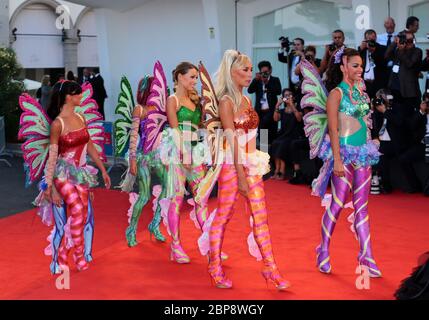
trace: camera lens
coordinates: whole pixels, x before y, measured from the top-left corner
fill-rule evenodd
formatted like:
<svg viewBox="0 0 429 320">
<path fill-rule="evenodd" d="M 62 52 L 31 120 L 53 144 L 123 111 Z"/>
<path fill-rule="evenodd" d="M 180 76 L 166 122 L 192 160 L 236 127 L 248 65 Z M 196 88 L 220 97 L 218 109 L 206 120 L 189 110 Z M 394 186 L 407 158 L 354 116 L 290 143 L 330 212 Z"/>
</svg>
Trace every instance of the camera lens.
<svg viewBox="0 0 429 320">
<path fill-rule="evenodd" d="M 374 106 L 379 106 L 383 104 L 384 102 L 385 101 L 381 98 L 375 98 L 373 101 Z"/>
</svg>

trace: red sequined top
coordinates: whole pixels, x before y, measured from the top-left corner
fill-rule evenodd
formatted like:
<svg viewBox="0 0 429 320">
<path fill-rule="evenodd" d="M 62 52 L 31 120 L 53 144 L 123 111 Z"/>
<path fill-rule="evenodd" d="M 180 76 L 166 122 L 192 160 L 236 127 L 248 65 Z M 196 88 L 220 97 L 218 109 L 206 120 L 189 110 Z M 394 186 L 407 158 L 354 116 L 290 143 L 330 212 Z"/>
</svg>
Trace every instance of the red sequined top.
<svg viewBox="0 0 429 320">
<path fill-rule="evenodd" d="M 253 129 L 257 129 L 259 124 L 259 119 L 258 115 L 255 110 L 251 107 L 247 107 L 237 118 L 234 118 L 234 122 L 236 130 L 237 129 L 242 129 L 246 132 Z"/>
<path fill-rule="evenodd" d="M 86 127 L 82 127 L 82 128 L 75 130 L 69 132 L 59 137 L 58 146 L 59 144 L 59 156 L 66 159 L 70 159 L 74 161 L 77 166 L 82 165 L 86 163 L 86 152 L 87 144 L 90 138 L 89 133 Z"/>
</svg>

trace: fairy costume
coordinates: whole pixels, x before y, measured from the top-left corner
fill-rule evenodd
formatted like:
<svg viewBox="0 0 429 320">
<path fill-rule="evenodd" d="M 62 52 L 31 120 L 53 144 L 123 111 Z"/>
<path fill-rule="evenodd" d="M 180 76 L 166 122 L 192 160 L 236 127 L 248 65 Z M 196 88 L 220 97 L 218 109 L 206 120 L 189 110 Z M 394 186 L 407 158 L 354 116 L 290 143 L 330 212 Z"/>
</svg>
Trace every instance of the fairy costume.
<svg viewBox="0 0 429 320">
<path fill-rule="evenodd" d="M 116 142 L 116 155 L 121 155 L 129 143 L 129 159 L 135 159 L 137 163 L 137 178 L 128 171 L 125 178 L 121 183 L 121 190 L 127 192 L 132 192 L 134 187 L 135 180 L 137 179 L 139 191 L 137 197 L 130 193 L 129 225 L 125 232 L 128 245 L 131 247 L 137 245 L 136 235 L 138 224 L 143 208 L 148 202 L 151 196 L 151 182 L 153 176 L 157 176 L 161 184 L 161 192 L 157 196 L 155 200 L 155 205 L 154 216 L 148 227 L 149 232 L 154 235 L 156 239 L 163 242 L 165 239 L 159 228 L 161 221 L 161 205 L 160 200 L 166 197 L 165 180 L 166 170 L 161 161 L 158 147 L 160 134 L 166 124 L 166 118 L 157 97 L 162 93 L 165 97 L 167 93 L 167 88 L 163 86 L 166 81 L 158 79 L 164 75 L 158 62 L 154 69 L 154 75 L 156 75 L 152 84 L 153 88 L 149 88 L 149 75 L 142 80 L 138 91 L 141 93 L 149 89 L 153 90 L 153 94 L 148 98 L 147 105 L 153 105 L 154 109 L 147 114 L 142 120 L 142 116 L 132 117 L 133 109 L 135 106 L 131 87 L 127 78 L 123 77 L 121 81 L 121 91 L 115 113 L 121 117 L 115 122 Z M 154 189 L 159 188 L 154 185 Z"/>
<path fill-rule="evenodd" d="M 200 77 L 203 84 L 203 94 L 205 103 L 204 110 L 207 116 L 205 124 L 208 131 L 208 139 L 212 148 L 214 163 L 200 187 L 200 199 L 208 196 L 210 189 L 217 180 L 218 184 L 218 201 L 217 210 L 210 225 L 209 234 L 209 264 L 208 271 L 218 288 L 232 288 L 232 282 L 226 278 L 222 267 L 221 250 L 226 227 L 234 212 L 234 206 L 238 199 L 238 177 L 234 163 L 234 157 L 229 144 L 222 135 L 218 134 L 217 130 L 222 128 L 219 114 L 218 101 L 209 76 L 203 65 L 199 65 Z M 270 171 L 269 160 L 269 154 L 248 147 L 256 137 L 259 121 L 258 115 L 251 106 L 250 100 L 244 96 L 248 106 L 239 115 L 235 115 L 234 124 L 240 151 L 242 156 L 243 164 L 249 189 L 247 204 L 250 209 L 251 221 L 253 233 L 248 237 L 256 243 L 256 252 L 251 254 L 262 259 L 264 264 L 262 275 L 265 279 L 273 282 L 277 289 L 282 290 L 286 289 L 289 285 L 281 276 L 274 259 L 270 234 L 267 221 L 267 213 L 265 203 L 264 183 L 262 179 L 263 175 Z"/>
<path fill-rule="evenodd" d="M 308 61 L 304 60 L 300 65 L 304 80 L 302 87 L 304 96 L 301 102 L 302 108 L 311 107 L 315 109 L 304 116 L 305 131 L 310 143 L 310 157 L 315 159 L 316 155 L 324 161 L 318 177 L 314 181 L 312 194 L 324 198 L 329 180 L 331 180 L 332 197 L 322 218 L 322 242 L 316 249 L 318 269 L 324 273 L 331 273 L 329 245 L 335 226 L 342 208 L 344 208 L 350 191 L 352 191 L 352 200 L 354 211 L 351 217 L 352 226 L 360 246 L 360 251 L 358 257 L 359 264 L 367 267 L 371 277 L 380 277 L 381 273 L 376 264 L 373 256 L 369 230 L 368 201 L 371 177 L 371 166 L 377 163 L 379 156 L 378 147 L 371 139 L 369 130 L 370 124 L 369 116 L 370 110 L 368 97 L 364 92 L 364 84 L 360 82 L 351 87 L 346 82 L 342 82 L 333 90 L 338 90 L 341 94 L 341 100 L 338 111 L 340 155 L 345 168 L 345 177 L 339 177 L 333 174 L 334 162 L 331 145 L 327 129 L 328 123 L 326 108 L 328 93 L 317 72 Z"/>
<path fill-rule="evenodd" d="M 78 270 L 86 269 L 88 262 L 92 261 L 92 244 L 94 228 L 94 218 L 89 189 L 97 185 L 97 169 L 86 164 L 87 143 L 91 140 L 99 154 L 103 155 L 104 136 L 103 127 L 97 122 L 103 119 L 97 110 L 98 106 L 92 98 L 92 88 L 90 84 L 83 84 L 83 97 L 81 103 L 75 110 L 84 125 L 82 128 L 60 135 L 58 145 L 50 145 L 50 132 L 51 120 L 37 101 L 27 94 L 20 95 L 19 104 L 23 111 L 20 120 L 19 138 L 26 140 L 22 146 L 28 184 L 38 181 L 45 171 L 45 175 L 39 184 L 40 193 L 34 202 L 39 208 L 38 213 L 41 217 L 44 224 L 50 226 L 54 223 L 53 230 L 48 238 L 50 244 L 45 250 L 46 255 L 52 255 L 51 272 L 55 274 L 61 273 L 61 268 L 68 265 L 68 255 L 71 249 L 74 248 L 74 259 Z M 44 199 L 43 194 L 51 179 L 63 201 L 62 206 L 58 207 Z M 47 163 L 49 152 L 58 156 L 54 164 L 52 174 Z M 63 130 L 64 126 L 62 118 L 58 118 Z"/>
<path fill-rule="evenodd" d="M 169 160 L 165 157 L 168 163 L 168 182 L 171 191 L 168 197 L 171 201 L 169 206 L 167 219 L 169 232 L 172 238 L 170 258 L 178 263 L 189 263 L 190 259 L 183 249 L 180 242 L 180 210 L 184 199 L 186 182 L 187 182 L 194 197 L 196 196 L 199 183 L 204 177 L 206 173 L 206 168 L 202 161 L 196 161 L 195 156 L 203 146 L 198 141 L 198 131 L 201 121 L 202 113 L 199 106 L 192 110 L 180 104 L 177 97 L 173 96 L 179 109 L 177 112 L 178 128 L 169 128 L 165 131 L 162 145 L 163 153 L 173 155 Z M 199 202 L 194 201 L 194 207 L 196 224 L 202 232 L 205 223 L 208 217 L 207 212 L 207 201 Z M 187 169 L 184 165 L 190 165 Z"/>
</svg>

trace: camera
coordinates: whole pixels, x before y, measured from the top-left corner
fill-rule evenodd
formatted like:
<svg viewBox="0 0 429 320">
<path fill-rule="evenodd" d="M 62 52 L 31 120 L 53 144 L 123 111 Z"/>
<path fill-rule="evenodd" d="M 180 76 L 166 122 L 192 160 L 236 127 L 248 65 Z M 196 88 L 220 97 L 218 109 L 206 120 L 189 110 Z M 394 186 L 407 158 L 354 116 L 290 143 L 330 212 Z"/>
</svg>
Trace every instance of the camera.
<svg viewBox="0 0 429 320">
<path fill-rule="evenodd" d="M 290 46 L 294 44 L 293 42 L 290 42 L 288 37 L 281 36 L 279 39 L 280 42 L 281 40 L 281 47 L 287 51 L 288 53 L 290 50 Z"/>
<path fill-rule="evenodd" d="M 314 57 L 311 55 L 305 55 L 305 59 L 310 62 L 314 60 Z"/>
<path fill-rule="evenodd" d="M 266 72 L 262 72 L 260 73 L 262 78 L 266 79 L 269 78 L 270 74 L 271 73 Z"/>
<path fill-rule="evenodd" d="M 336 50 L 337 49 L 337 45 L 336 47 L 335 43 L 332 43 L 328 45 L 328 48 L 330 52 L 332 52 Z"/>
<path fill-rule="evenodd" d="M 407 40 L 406 38 L 406 34 L 404 33 L 400 33 L 398 34 L 399 44 L 403 45 L 406 44 Z"/>
<path fill-rule="evenodd" d="M 375 48 L 376 46 L 376 41 L 372 40 L 367 40 L 369 41 L 366 41 L 368 48 Z"/>
<path fill-rule="evenodd" d="M 374 107 L 376 107 L 384 104 L 384 99 L 382 98 L 375 98 L 374 97 L 373 102 Z"/>
</svg>

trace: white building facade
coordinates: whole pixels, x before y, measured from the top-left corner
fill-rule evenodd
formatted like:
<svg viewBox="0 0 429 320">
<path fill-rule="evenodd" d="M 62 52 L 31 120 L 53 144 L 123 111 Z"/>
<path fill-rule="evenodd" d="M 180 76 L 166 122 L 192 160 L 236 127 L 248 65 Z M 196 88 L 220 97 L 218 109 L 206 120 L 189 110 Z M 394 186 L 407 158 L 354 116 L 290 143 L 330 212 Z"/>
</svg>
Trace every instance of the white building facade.
<svg viewBox="0 0 429 320">
<path fill-rule="evenodd" d="M 8 40 L 10 46 L 16 51 L 18 59 L 24 70 L 22 77 L 39 81 L 43 75 L 49 74 L 54 82 L 59 75 L 71 71 L 76 75 L 81 74 L 83 67 L 99 67 L 98 56 L 97 35 L 94 12 L 89 8 L 65 1 L 45 0 L 9 0 L 8 21 Z"/>
<path fill-rule="evenodd" d="M 47 33 L 52 35 L 43 40 L 35 36 L 24 43 L 25 37 L 18 35 L 11 45 L 17 50 L 20 61 L 25 68 L 62 68 L 73 71 L 86 66 L 100 66 L 101 71 L 109 97 L 106 101 L 106 118 L 112 121 L 119 91 L 119 82 L 122 75 L 127 75 L 135 89 L 141 76 L 151 72 L 155 61 L 160 59 L 165 69 L 167 77 L 171 83 L 171 72 L 178 63 L 184 60 L 196 63 L 203 61 L 210 72 L 215 72 L 225 49 L 235 48 L 251 56 L 256 67 L 258 61 L 269 60 L 273 65 L 273 74 L 281 78 L 283 85 L 286 85 L 286 66 L 276 60 L 280 36 L 288 36 L 291 40 L 297 37 L 305 38 L 306 45 L 315 45 L 321 58 L 323 46 L 331 42 L 331 31 L 341 28 L 346 34 L 346 45 L 355 47 L 361 42 L 365 29 L 369 27 L 380 33 L 384 32 L 383 21 L 389 15 L 396 19 L 396 31 L 404 30 L 407 16 L 414 15 L 420 19 L 420 30 L 417 36 L 417 45 L 423 49 L 429 48 L 429 42 L 425 34 L 429 31 L 429 1 L 413 0 L 342 0 L 332 1 L 310 0 L 159 0 L 73 0 L 68 2 L 49 0 L 9 0 L 9 33 L 13 41 L 12 30 L 17 27 L 17 33 Z M 70 9 L 71 25 L 66 31 L 66 40 L 62 41 L 63 32 L 55 26 L 58 16 L 53 9 L 64 3 Z M 80 29 L 80 39 L 76 34 Z M 29 23 L 34 20 L 38 23 Z"/>
</svg>

